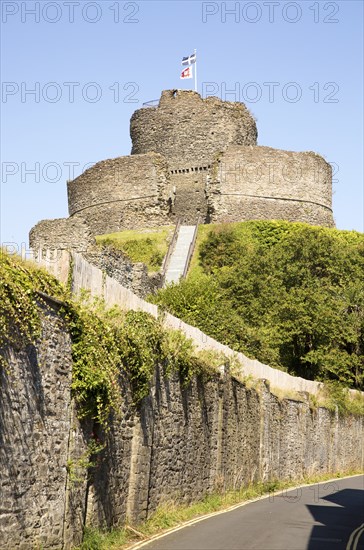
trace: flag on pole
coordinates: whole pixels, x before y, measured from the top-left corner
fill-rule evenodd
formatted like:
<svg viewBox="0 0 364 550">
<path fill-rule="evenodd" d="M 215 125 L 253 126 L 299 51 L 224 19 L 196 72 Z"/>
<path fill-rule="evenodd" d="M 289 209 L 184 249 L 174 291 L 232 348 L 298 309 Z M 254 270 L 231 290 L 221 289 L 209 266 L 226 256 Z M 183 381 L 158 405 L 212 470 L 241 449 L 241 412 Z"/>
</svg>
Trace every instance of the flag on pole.
<svg viewBox="0 0 364 550">
<path fill-rule="evenodd" d="M 189 56 L 185 57 L 183 57 L 182 61 L 182 65 L 184 66 L 188 65 L 192 65 L 192 64 L 196 63 L 196 52 L 195 52 Z"/>
<path fill-rule="evenodd" d="M 192 66 L 190 66 L 188 67 L 182 71 L 181 76 L 180 74 L 180 79 L 188 79 L 193 78 L 193 75 Z"/>
</svg>

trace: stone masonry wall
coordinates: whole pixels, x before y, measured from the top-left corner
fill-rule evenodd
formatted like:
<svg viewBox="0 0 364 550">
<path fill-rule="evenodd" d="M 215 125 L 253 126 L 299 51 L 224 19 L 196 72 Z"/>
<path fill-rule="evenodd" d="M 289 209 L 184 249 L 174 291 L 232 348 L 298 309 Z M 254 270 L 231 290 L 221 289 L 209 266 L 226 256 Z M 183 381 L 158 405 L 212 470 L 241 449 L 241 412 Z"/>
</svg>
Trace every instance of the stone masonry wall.
<svg viewBox="0 0 364 550">
<path fill-rule="evenodd" d="M 44 311 L 42 338 L 36 346 L 22 350 L 7 350 L 9 361 L 8 370 L 1 369 L 2 387 L 0 406 L 0 526 L 2 534 L 1 546 L 3 550 L 26 549 L 41 545 L 45 549 L 70 548 L 80 540 L 84 523 L 101 526 L 123 525 L 125 521 L 136 522 L 145 518 L 161 503 L 170 501 L 191 502 L 212 491 L 240 487 L 254 481 L 276 479 L 300 479 L 305 475 L 342 471 L 362 468 L 363 417 L 342 417 L 323 408 L 311 411 L 304 394 L 301 401 L 286 399 L 280 400 L 271 393 L 267 384 L 261 381 L 255 389 L 250 389 L 229 375 L 228 369 L 207 378 L 195 377 L 189 386 L 184 385 L 177 374 L 167 377 L 158 365 L 148 395 L 137 408 L 133 406 L 127 371 L 121 375 L 120 387 L 123 397 L 123 408 L 112 422 L 110 431 L 106 434 L 89 421 L 77 422 L 70 390 L 71 376 L 70 338 L 54 307 Z M 88 441 L 96 435 L 107 444 L 89 475 L 82 465 Z"/>
<path fill-rule="evenodd" d="M 81 252 L 86 250 L 88 246 L 94 242 L 94 239 L 87 224 L 83 218 L 60 218 L 62 219 L 44 220 L 36 224 L 31 230 L 29 236 L 30 247 L 35 251 L 39 249 L 71 250 Z"/>
<path fill-rule="evenodd" d="M 173 200 L 169 217 L 173 223 L 176 223 L 179 218 L 183 224 L 195 224 L 199 215 L 200 223 L 207 223 L 207 208 L 206 185 L 209 171 L 207 167 L 191 167 L 180 170 L 173 170 L 170 179 L 172 187 L 172 194 Z M 173 193 L 173 189 L 176 189 L 176 193 Z"/>
<path fill-rule="evenodd" d="M 162 286 L 162 276 L 161 272 L 148 274 L 147 266 L 141 262 L 137 263 L 133 263 L 122 251 L 106 246 L 101 247 L 95 246 L 88 249 L 83 255 L 86 260 L 103 271 L 108 276 L 116 281 L 124 287 L 130 290 L 138 296 L 143 298 L 149 294 L 154 292 Z"/>
<path fill-rule="evenodd" d="M 215 161 L 207 188 L 209 214 L 211 223 L 218 222 L 228 222 L 257 219 L 281 219 L 306 222 L 316 225 L 333 226 L 331 191 L 331 166 L 320 156 L 311 152 L 300 153 L 273 149 L 269 147 L 259 146 L 255 147 L 230 147 Z"/>
<path fill-rule="evenodd" d="M 191 163 L 191 166 L 203 166 L 208 165 L 216 152 L 224 151 L 229 144 L 242 145 L 256 145 L 257 139 L 257 129 L 254 119 L 244 104 L 237 102 L 225 102 L 215 97 L 202 98 L 196 91 L 167 90 L 162 92 L 158 107 L 137 109 L 132 116 L 130 126 L 130 132 L 132 140 L 132 155 L 150 152 L 157 152 L 164 155 L 171 167 L 183 168 Z"/>
<path fill-rule="evenodd" d="M 83 506 L 85 487 L 81 482 L 79 491 L 71 490 L 67 470 L 68 461 L 73 457 L 70 451 L 70 438 L 77 420 L 74 415 L 70 386 L 72 369 L 71 346 L 70 337 L 53 307 L 43 308 L 42 336 L 36 345 L 20 350 L 7 349 L 0 351 L 8 360 L 7 369 L 0 365 L 1 388 L 0 401 L 0 530 L 1 534 L 0 549 L 27 550 L 37 547 L 61 549 L 63 541 L 68 543 L 79 542 L 82 531 Z M 77 444 L 79 436 L 75 435 L 73 443 L 79 450 L 83 447 Z"/>
<path fill-rule="evenodd" d="M 163 276 L 161 272 L 149 273 L 146 265 L 140 262 L 134 263 L 120 250 L 106 246 L 99 246 L 92 244 L 86 247 L 86 242 L 85 247 L 79 251 L 87 264 L 90 268 L 95 267 L 101 281 L 107 278 L 115 285 L 122 286 L 123 290 L 127 289 L 139 297 L 143 298 L 161 288 L 163 281 Z M 69 284 L 69 275 L 72 264 L 72 260 L 71 253 L 69 248 L 42 248 L 42 243 L 47 242 L 37 238 L 39 234 L 36 236 L 34 232 L 32 238 L 33 251 L 32 260 L 41 265 L 54 276 L 64 284 Z M 47 243 L 54 247 L 57 243 L 51 240 Z M 40 222 L 46 224 L 48 229 L 52 225 L 47 222 Z M 48 237 L 51 238 L 51 232 Z"/>
<path fill-rule="evenodd" d="M 73 181 L 68 182 L 68 199 L 70 216 L 84 218 L 93 235 L 97 235 L 121 231 L 125 229 L 133 229 L 168 224 L 168 201 L 169 175 L 165 159 L 159 154 L 150 153 L 136 157 L 121 157 L 99 162 L 87 170 Z"/>
</svg>

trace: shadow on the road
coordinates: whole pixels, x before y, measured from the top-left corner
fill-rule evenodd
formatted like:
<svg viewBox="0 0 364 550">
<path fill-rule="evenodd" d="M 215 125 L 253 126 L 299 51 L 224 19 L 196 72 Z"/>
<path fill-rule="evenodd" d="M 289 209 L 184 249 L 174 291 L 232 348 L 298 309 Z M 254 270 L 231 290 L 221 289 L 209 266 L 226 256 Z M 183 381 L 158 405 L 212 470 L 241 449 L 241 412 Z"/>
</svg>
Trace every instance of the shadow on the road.
<svg viewBox="0 0 364 550">
<path fill-rule="evenodd" d="M 317 496 L 317 501 L 324 500 L 333 503 L 333 506 L 323 505 L 307 505 L 308 509 L 315 521 L 323 525 L 315 525 L 312 530 L 307 548 L 307 550 L 339 550 L 348 548 L 348 550 L 364 550 L 364 533 L 360 535 L 359 531 L 353 541 L 353 545 L 347 546 L 352 532 L 364 523 L 364 491 L 357 489 L 345 489 L 325 496 Z M 354 545 L 355 541 L 358 545 Z"/>
</svg>

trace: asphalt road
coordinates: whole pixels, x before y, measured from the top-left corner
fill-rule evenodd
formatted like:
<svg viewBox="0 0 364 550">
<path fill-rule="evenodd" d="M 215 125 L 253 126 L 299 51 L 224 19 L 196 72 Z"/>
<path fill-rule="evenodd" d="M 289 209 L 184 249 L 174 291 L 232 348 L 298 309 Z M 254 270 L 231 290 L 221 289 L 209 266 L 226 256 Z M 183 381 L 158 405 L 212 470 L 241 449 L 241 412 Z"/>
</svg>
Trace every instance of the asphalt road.
<svg viewBox="0 0 364 550">
<path fill-rule="evenodd" d="M 238 508 L 232 511 L 217 515 L 179 530 L 143 546 L 144 550 L 320 550 L 364 550 L 364 476 L 357 476 L 304 487 L 300 489 L 281 492 L 278 496 L 271 496 Z"/>
</svg>

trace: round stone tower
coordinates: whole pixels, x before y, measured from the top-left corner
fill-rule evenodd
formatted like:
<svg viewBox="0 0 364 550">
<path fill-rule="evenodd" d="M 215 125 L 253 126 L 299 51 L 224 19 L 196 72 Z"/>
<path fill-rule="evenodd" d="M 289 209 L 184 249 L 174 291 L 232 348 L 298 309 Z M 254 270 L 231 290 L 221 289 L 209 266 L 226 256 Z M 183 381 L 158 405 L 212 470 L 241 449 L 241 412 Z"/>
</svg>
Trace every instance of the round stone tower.
<svg viewBox="0 0 364 550">
<path fill-rule="evenodd" d="M 168 90 L 162 92 L 158 106 L 137 109 L 131 117 L 130 130 L 132 142 L 132 154 L 155 152 L 163 154 L 172 168 L 178 165 L 182 167 L 192 165 L 201 166 L 211 163 L 215 152 L 224 151 L 228 145 L 257 145 L 257 131 L 256 124 L 254 119 L 244 104 L 236 102 L 227 102 L 215 97 L 202 98 L 196 91 Z"/>
<path fill-rule="evenodd" d="M 215 97 L 203 98 L 195 91 L 167 90 L 162 92 L 158 106 L 141 108 L 134 112 L 131 119 L 130 128 L 132 143 L 132 155 L 153 152 L 162 154 L 166 159 L 169 171 L 169 194 L 172 202 L 170 214 L 172 220 L 179 217 L 186 223 L 194 223 L 198 215 L 202 223 L 208 221 L 207 202 L 205 193 L 208 174 L 215 157 L 230 145 L 254 146 L 257 142 L 257 130 L 255 120 L 243 103 L 227 102 Z"/>
</svg>

